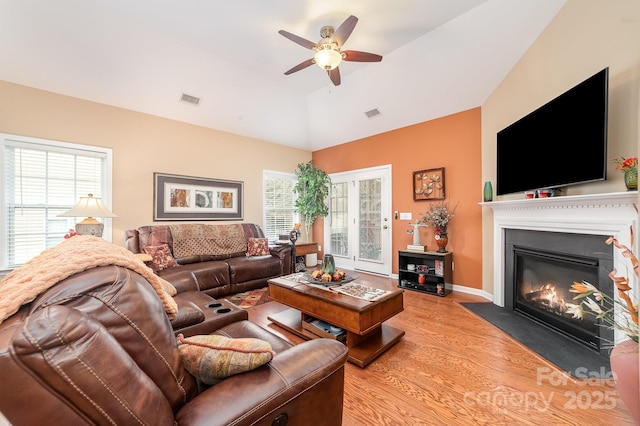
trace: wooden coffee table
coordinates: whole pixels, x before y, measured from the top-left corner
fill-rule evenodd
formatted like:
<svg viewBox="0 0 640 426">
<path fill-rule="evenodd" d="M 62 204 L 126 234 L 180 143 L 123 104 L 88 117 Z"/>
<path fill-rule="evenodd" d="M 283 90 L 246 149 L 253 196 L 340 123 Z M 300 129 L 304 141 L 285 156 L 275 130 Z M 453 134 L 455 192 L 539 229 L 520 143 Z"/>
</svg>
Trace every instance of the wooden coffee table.
<svg viewBox="0 0 640 426">
<path fill-rule="evenodd" d="M 275 324 L 307 340 L 318 337 L 303 328 L 302 323 L 311 319 L 319 319 L 346 330 L 346 342 L 349 352 L 349 361 L 361 367 L 365 367 L 404 336 L 405 332 L 382 323 L 403 310 L 403 290 L 395 288 L 389 283 L 368 279 L 367 274 L 346 272 L 350 275 L 357 275 L 356 279 L 350 282 L 367 286 L 387 290 L 387 294 L 373 301 L 369 301 L 299 281 L 301 273 L 269 280 L 269 297 L 292 308 L 267 317 Z"/>
</svg>

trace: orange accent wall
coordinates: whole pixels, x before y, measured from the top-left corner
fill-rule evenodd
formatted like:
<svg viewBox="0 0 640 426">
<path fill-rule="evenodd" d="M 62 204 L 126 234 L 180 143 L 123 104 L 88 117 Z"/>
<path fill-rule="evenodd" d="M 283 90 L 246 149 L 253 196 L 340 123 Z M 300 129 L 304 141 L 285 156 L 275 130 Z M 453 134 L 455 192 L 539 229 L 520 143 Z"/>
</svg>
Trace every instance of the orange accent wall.
<svg viewBox="0 0 640 426">
<path fill-rule="evenodd" d="M 413 201 L 413 171 L 445 167 L 445 195 L 451 206 L 457 205 L 457 209 L 448 229 L 449 237 L 447 249 L 453 253 L 454 264 L 453 283 L 476 289 L 482 289 L 482 226 L 481 207 L 478 203 L 482 201 L 483 184 L 481 174 L 481 108 L 475 108 L 466 111 L 333 147 L 313 152 L 312 157 L 314 165 L 328 174 L 390 164 L 392 168 L 392 212 L 412 212 L 413 221 L 390 218 L 392 225 L 393 273 L 398 274 L 397 252 L 413 242 L 413 238 L 407 231 L 409 224 L 420 218 L 430 203 L 438 201 Z M 433 228 L 422 227 L 421 240 L 431 251 L 436 249 Z M 320 218 L 314 223 L 313 236 L 324 249 L 323 232 L 324 221 Z"/>
</svg>

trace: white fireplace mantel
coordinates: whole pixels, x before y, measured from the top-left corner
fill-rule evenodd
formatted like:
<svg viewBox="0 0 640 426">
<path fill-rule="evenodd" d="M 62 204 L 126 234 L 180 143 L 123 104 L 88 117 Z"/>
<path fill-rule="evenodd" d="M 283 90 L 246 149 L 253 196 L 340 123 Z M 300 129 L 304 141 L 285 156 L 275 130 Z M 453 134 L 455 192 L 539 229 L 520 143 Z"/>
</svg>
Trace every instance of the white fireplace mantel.
<svg viewBox="0 0 640 426">
<path fill-rule="evenodd" d="M 518 229 L 611 236 L 616 237 L 620 243 L 629 247 L 637 253 L 637 244 L 632 248 L 631 228 L 636 231 L 638 223 L 638 191 L 630 191 L 615 193 L 565 196 L 479 203 L 493 210 L 493 248 L 494 270 L 493 303 L 504 308 L 505 233 L 505 229 Z M 618 256 L 614 256 L 614 267 L 619 271 L 624 269 L 623 260 Z"/>
</svg>

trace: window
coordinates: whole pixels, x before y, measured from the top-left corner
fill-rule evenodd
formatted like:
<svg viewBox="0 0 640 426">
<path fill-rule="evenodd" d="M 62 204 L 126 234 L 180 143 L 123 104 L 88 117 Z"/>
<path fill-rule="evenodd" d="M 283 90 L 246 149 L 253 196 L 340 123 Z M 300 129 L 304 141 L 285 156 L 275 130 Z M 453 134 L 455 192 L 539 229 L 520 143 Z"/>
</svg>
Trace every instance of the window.
<svg viewBox="0 0 640 426">
<path fill-rule="evenodd" d="M 295 210 L 295 196 L 293 192 L 293 188 L 296 183 L 296 178 L 294 173 L 287 173 L 264 171 L 263 174 L 264 196 L 264 224 L 263 229 L 267 238 L 271 241 L 278 240 L 280 234 L 288 234 L 293 228 L 294 224 L 298 222 L 299 215 Z"/>
<path fill-rule="evenodd" d="M 85 218 L 65 218 L 57 216 L 73 207 L 81 197 L 91 193 L 102 198 L 105 205 L 110 206 L 111 188 L 111 149 L 9 135 L 0 134 L 0 161 L 3 171 L 0 176 L 0 224 L 1 248 L 0 269 L 9 269 L 17 267 L 44 250 L 61 242 L 69 229 Z M 105 220 L 105 236 L 110 236 L 110 220 Z"/>
<path fill-rule="evenodd" d="M 349 219 L 349 186 L 348 182 L 339 182 L 337 183 L 332 183 L 331 190 L 329 195 L 330 205 L 329 219 L 330 245 L 330 251 L 333 255 L 348 256 L 349 244 L 348 238 L 349 224 L 348 217 Z"/>
</svg>

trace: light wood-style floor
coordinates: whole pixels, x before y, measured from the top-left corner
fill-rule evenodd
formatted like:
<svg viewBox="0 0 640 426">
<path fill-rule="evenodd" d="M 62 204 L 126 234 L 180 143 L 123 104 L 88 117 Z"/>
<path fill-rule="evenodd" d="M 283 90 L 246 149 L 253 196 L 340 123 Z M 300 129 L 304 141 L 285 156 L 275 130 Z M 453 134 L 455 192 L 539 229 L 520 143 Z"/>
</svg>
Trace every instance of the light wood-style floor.
<svg viewBox="0 0 640 426">
<path fill-rule="evenodd" d="M 402 425 L 635 425 L 612 383 L 601 379 L 574 379 L 503 332 L 461 306 L 460 302 L 485 302 L 482 298 L 453 291 L 444 298 L 407 290 L 404 294 L 404 311 L 386 322 L 407 332 L 401 341 L 364 369 L 347 362 L 345 373 L 345 389 L 343 422 L 344 426 Z M 249 319 L 295 344 L 301 339 L 270 323 L 266 316 L 287 308 L 276 301 L 249 309 Z M 378 279 L 396 281 L 389 278 Z"/>
</svg>

